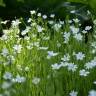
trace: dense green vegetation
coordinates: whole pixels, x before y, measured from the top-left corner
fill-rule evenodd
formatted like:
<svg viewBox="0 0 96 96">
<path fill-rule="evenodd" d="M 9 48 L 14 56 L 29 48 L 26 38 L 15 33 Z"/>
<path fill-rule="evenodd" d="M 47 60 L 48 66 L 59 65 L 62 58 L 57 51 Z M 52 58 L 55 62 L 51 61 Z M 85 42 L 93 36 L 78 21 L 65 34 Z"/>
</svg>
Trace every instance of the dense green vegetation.
<svg viewBox="0 0 96 96">
<path fill-rule="evenodd" d="M 30 14 L 26 20 L 27 24 L 22 20 L 26 18 L 18 18 L 14 20 L 12 20 L 10 28 L 8 28 L 1 30 L 4 34 L 0 37 L 0 96 L 96 96 L 96 27 L 95 10 L 96 6 L 95 5 L 96 1 L 94 0 L 66 0 L 67 1 L 74 2 L 78 2 L 78 5 L 79 4 L 83 3 L 84 5 L 88 4 L 88 6 L 89 10 L 83 10 L 78 13 L 71 15 L 70 16 L 70 12 L 74 13 L 74 10 L 70 10 L 69 6 L 69 13 L 65 14 L 63 9 L 63 14 L 61 9 L 58 10 L 58 14 L 60 13 L 59 11 L 61 10 L 61 15 L 62 17 L 64 13 L 64 20 L 59 19 L 57 20 L 54 13 L 50 14 L 49 15 L 48 13 L 49 17 L 45 14 L 32 10 L 29 12 Z M 51 8 L 55 8 L 65 0 L 27 0 L 24 1 L 18 0 L 19 3 L 16 6 L 19 4 L 25 4 L 21 6 L 31 6 L 35 9 L 39 7 L 42 9 L 42 8 L 46 8 L 46 10 L 51 10 Z M 25 29 L 21 30 L 19 25 L 23 22 Z M 3 21 L 0 22 L 0 23 L 6 26 L 7 22 L 10 22 L 7 20 Z M 3 0 L 0 0 L 1 4 L 1 6 L 5 6 Z M 12 0 L 14 9 L 15 9 L 14 5 L 15 0 L 14 1 Z M 79 13 L 82 18 L 80 20 L 79 18 Z M 23 38 L 20 37 L 20 33 L 21 34 Z M 78 10 L 80 9 L 76 7 Z M 56 12 L 57 10 L 53 11 Z"/>
</svg>

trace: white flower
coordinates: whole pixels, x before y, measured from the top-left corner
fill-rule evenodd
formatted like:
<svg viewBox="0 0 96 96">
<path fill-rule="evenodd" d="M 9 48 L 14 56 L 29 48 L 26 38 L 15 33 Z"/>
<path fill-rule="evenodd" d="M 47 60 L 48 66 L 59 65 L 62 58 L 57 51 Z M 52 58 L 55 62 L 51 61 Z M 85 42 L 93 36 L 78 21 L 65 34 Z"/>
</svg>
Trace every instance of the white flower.
<svg viewBox="0 0 96 96">
<path fill-rule="evenodd" d="M 15 82 L 20 83 L 22 83 L 26 81 L 26 78 L 24 77 L 19 76 L 21 75 L 17 75 L 15 79 Z"/>
<path fill-rule="evenodd" d="M 3 40 L 7 41 L 8 40 L 8 36 L 5 34 L 3 35 L 2 36 L 0 39 Z"/>
<path fill-rule="evenodd" d="M 96 26 L 96 18 L 93 22 Z"/>
<path fill-rule="evenodd" d="M 47 15 L 43 15 L 43 17 L 42 15 L 43 19 L 47 19 Z"/>
<path fill-rule="evenodd" d="M 9 53 L 7 48 L 3 48 L 5 49 L 2 49 L 2 51 L 1 56 L 2 54 L 5 58 Z"/>
<path fill-rule="evenodd" d="M 82 33 L 86 34 L 88 32 L 85 30 L 83 30 Z"/>
<path fill-rule="evenodd" d="M 77 23 L 80 21 L 77 17 L 76 19 L 73 19 L 74 22 Z"/>
<path fill-rule="evenodd" d="M 10 55 L 8 56 L 7 57 L 8 61 L 11 62 L 15 61 L 15 57 L 11 55 Z"/>
<path fill-rule="evenodd" d="M 11 87 L 12 83 L 8 82 L 3 82 L 2 87 L 3 89 L 7 89 Z"/>
<path fill-rule="evenodd" d="M 31 27 L 28 27 L 27 25 L 26 29 L 21 32 L 21 35 L 24 36 L 25 35 L 30 31 Z"/>
<path fill-rule="evenodd" d="M 70 58 L 69 54 L 65 54 L 67 55 L 64 55 L 64 57 L 60 59 L 63 60 L 65 63 L 65 61 L 69 61 L 70 59 Z"/>
<path fill-rule="evenodd" d="M 12 74 L 9 72 L 5 72 L 5 74 L 3 76 L 4 79 L 7 80 L 11 80 L 12 78 Z"/>
<path fill-rule="evenodd" d="M 19 19 L 14 20 L 12 21 L 12 25 L 13 27 L 17 27 L 21 22 L 20 23 Z"/>
<path fill-rule="evenodd" d="M 86 69 L 91 69 L 95 67 L 96 67 L 96 60 L 94 59 L 89 62 L 85 64 Z"/>
<path fill-rule="evenodd" d="M 77 41 L 82 41 L 83 36 L 79 33 L 77 34 L 75 34 L 74 37 Z"/>
<path fill-rule="evenodd" d="M 90 73 L 84 69 L 83 69 L 79 71 L 80 76 L 83 76 L 85 77 Z"/>
<path fill-rule="evenodd" d="M 49 24 L 54 24 L 54 21 L 50 20 L 52 21 L 48 21 Z"/>
<path fill-rule="evenodd" d="M 30 23 L 32 20 L 30 17 L 27 22 Z"/>
<path fill-rule="evenodd" d="M 62 67 L 66 67 L 70 64 L 67 62 L 60 62 L 60 66 Z"/>
<path fill-rule="evenodd" d="M 68 20 L 68 23 L 72 23 L 72 20 Z"/>
<path fill-rule="evenodd" d="M 91 45 L 92 47 L 96 49 L 96 42 L 92 42 Z"/>
<path fill-rule="evenodd" d="M 53 51 L 48 51 L 48 55 L 47 58 L 50 59 L 50 58 L 58 55 L 58 53 L 54 53 Z"/>
<path fill-rule="evenodd" d="M 87 31 L 91 29 L 93 27 L 91 26 L 86 26 L 85 29 Z"/>
<path fill-rule="evenodd" d="M 51 14 L 50 17 L 53 18 L 55 17 L 55 14 Z"/>
<path fill-rule="evenodd" d="M 40 50 L 47 50 L 49 48 L 47 47 L 39 47 Z"/>
<path fill-rule="evenodd" d="M 68 94 L 71 96 L 77 96 L 78 92 L 77 92 L 73 90 L 74 91 L 72 91 Z"/>
<path fill-rule="evenodd" d="M 91 90 L 90 89 L 89 94 L 88 96 L 96 96 L 96 91 L 95 90 Z"/>
<path fill-rule="evenodd" d="M 42 27 L 38 25 L 37 27 L 37 31 L 40 32 L 41 32 L 45 29 L 43 28 Z"/>
<path fill-rule="evenodd" d="M 34 10 L 30 11 L 31 15 L 35 14 L 36 12 L 37 11 Z"/>
<path fill-rule="evenodd" d="M 70 28 L 73 34 L 77 34 L 79 32 L 79 28 L 77 28 L 74 26 L 70 26 Z"/>
<path fill-rule="evenodd" d="M 57 70 L 60 69 L 61 66 L 58 64 L 56 63 L 52 65 L 51 66 L 53 70 Z"/>
<path fill-rule="evenodd" d="M 64 21 L 59 21 L 62 26 L 64 23 Z"/>
<path fill-rule="evenodd" d="M 30 39 L 30 37 L 26 36 L 24 36 L 24 40 L 25 40 L 29 41 Z"/>
<path fill-rule="evenodd" d="M 77 60 L 83 60 L 85 56 L 86 55 L 81 52 L 77 52 L 79 53 L 75 54 Z"/>
<path fill-rule="evenodd" d="M 64 43 L 68 43 L 70 36 L 71 35 L 70 32 L 64 32 L 64 36 L 63 34 L 64 39 Z"/>
<path fill-rule="evenodd" d="M 7 24 L 8 20 L 4 20 L 6 21 L 1 21 L 1 24 Z"/>
<path fill-rule="evenodd" d="M 96 84 L 96 81 L 94 81 L 93 84 Z"/>
<path fill-rule="evenodd" d="M 13 46 L 14 51 L 17 51 L 15 52 L 20 53 L 22 48 L 22 45 L 14 45 L 14 48 Z"/>
<path fill-rule="evenodd" d="M 69 12 L 72 13 L 72 14 L 76 12 L 77 11 L 73 10 Z"/>
<path fill-rule="evenodd" d="M 87 69 L 91 69 L 95 67 L 96 67 L 96 62 L 88 62 L 88 64 L 87 62 L 85 66 L 86 68 Z"/>
<path fill-rule="evenodd" d="M 11 31 L 11 30 L 4 29 L 3 32 L 6 36 L 7 35 L 12 32 Z"/>
<path fill-rule="evenodd" d="M 34 22 L 30 25 L 33 27 L 37 25 L 36 22 Z"/>
<path fill-rule="evenodd" d="M 54 24 L 53 28 L 55 31 L 59 31 L 62 26 L 61 24 L 57 23 L 55 24 Z"/>
<path fill-rule="evenodd" d="M 34 77 L 32 81 L 32 83 L 36 85 L 39 84 L 40 80 L 40 78 Z"/>
<path fill-rule="evenodd" d="M 41 17 L 41 13 L 38 13 L 37 16 L 40 17 Z"/>
<path fill-rule="evenodd" d="M 73 72 L 76 71 L 77 67 L 78 66 L 73 63 L 69 63 L 68 66 L 68 70 Z"/>
</svg>

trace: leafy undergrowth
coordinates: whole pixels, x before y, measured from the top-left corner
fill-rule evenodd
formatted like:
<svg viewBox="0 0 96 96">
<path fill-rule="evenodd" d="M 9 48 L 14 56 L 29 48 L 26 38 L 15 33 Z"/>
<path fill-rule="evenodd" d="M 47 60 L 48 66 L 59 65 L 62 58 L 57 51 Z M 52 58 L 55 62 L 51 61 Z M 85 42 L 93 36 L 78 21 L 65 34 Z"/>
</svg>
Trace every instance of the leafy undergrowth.
<svg viewBox="0 0 96 96">
<path fill-rule="evenodd" d="M 95 39 L 96 37 L 95 32 L 96 26 L 95 28 L 96 20 L 92 21 L 94 22 L 94 30 L 93 35 L 89 34 L 87 43 L 85 43 L 85 35 L 89 32 L 92 27 L 93 26 L 85 26 L 85 30 L 82 30 L 78 27 L 80 26 L 80 22 L 81 21 L 76 18 L 72 20 L 58 21 L 54 20 L 54 14 L 50 14 L 51 20 L 47 20 L 47 16 L 39 13 L 38 14 L 34 11 L 30 11 L 32 16 L 26 21 L 31 25 L 29 26 L 26 25 L 26 29 L 21 32 L 22 35 L 24 35 L 24 38 L 20 38 L 19 35 L 20 30 L 19 29 L 20 20 L 16 19 L 17 20 L 12 21 L 12 25 L 10 29 L 6 30 L 3 30 L 4 34 L 0 39 L 0 96 L 96 96 L 96 68 L 95 70 L 96 64 L 96 43 Z M 37 19 L 34 17 L 37 15 Z M 5 23 L 3 20 L 1 23 Z M 71 23 L 74 22 L 73 24 Z"/>
</svg>

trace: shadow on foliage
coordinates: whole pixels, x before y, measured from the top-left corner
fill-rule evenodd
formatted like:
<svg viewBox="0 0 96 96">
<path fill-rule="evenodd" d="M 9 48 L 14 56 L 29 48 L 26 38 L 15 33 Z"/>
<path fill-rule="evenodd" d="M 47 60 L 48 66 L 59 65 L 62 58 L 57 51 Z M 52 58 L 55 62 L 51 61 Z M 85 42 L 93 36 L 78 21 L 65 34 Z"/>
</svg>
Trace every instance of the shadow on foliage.
<svg viewBox="0 0 96 96">
<path fill-rule="evenodd" d="M 51 15 L 49 14 L 54 13 L 56 16 L 55 20 L 56 18 L 57 20 L 60 19 L 64 21 L 67 15 L 69 16 L 69 20 L 70 19 L 78 17 L 76 18 L 80 19 L 81 23 L 81 27 L 83 31 L 85 27 L 88 26 L 92 26 L 92 29 L 93 29 L 93 25 L 92 18 L 90 13 L 87 12 L 91 10 L 91 7 L 90 9 L 89 5 L 81 3 L 71 2 L 65 2 L 62 0 L 57 2 L 57 0 L 45 0 L 44 2 L 42 1 L 41 3 L 41 0 L 30 0 L 32 1 L 28 3 L 28 1 L 22 2 L 20 2 L 16 0 L 3 0 L 4 4 L 5 2 L 5 7 L 0 6 L 0 16 L 3 20 L 7 20 L 6 19 L 11 21 L 16 18 L 21 18 L 19 17 L 28 18 L 30 15 L 30 11 L 33 10 L 38 10 L 36 11 L 43 13 L 41 14 Z M 92 33 L 93 30 L 92 30 L 91 30 Z M 38 1 L 37 3 L 35 2 Z"/>
</svg>

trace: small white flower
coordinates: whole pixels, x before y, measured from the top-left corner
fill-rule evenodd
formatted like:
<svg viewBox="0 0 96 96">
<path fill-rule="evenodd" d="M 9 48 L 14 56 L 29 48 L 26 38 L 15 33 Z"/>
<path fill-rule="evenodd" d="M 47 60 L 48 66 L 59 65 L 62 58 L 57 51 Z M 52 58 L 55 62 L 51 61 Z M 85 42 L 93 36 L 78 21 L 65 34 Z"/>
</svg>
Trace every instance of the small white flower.
<svg viewBox="0 0 96 96">
<path fill-rule="evenodd" d="M 59 31 L 62 26 L 61 24 L 57 23 L 55 24 L 54 24 L 53 28 L 55 31 Z"/>
<path fill-rule="evenodd" d="M 4 29 L 3 32 L 6 36 L 7 35 L 12 32 L 11 31 L 11 30 Z"/>
<path fill-rule="evenodd" d="M 20 83 L 22 83 L 26 81 L 26 78 L 24 77 L 19 76 L 21 75 L 17 75 L 15 79 L 15 82 Z"/>
<path fill-rule="evenodd" d="M 3 76 L 4 79 L 7 80 L 11 80 L 12 78 L 12 74 L 9 72 L 5 72 L 5 74 Z"/>
<path fill-rule="evenodd" d="M 96 67 L 96 59 L 95 58 L 89 62 L 85 64 L 86 69 L 91 69 L 95 67 Z"/>
<path fill-rule="evenodd" d="M 60 62 L 60 66 L 62 67 L 66 67 L 70 64 L 67 62 Z"/>
<path fill-rule="evenodd" d="M 94 81 L 93 84 L 96 84 L 96 81 Z"/>
<path fill-rule="evenodd" d="M 81 52 L 77 52 L 79 53 L 75 54 L 77 60 L 83 60 L 85 56 L 86 55 Z"/>
<path fill-rule="evenodd" d="M 30 23 L 32 20 L 30 17 L 27 22 Z"/>
<path fill-rule="evenodd" d="M 64 21 L 59 21 L 62 26 L 64 23 Z"/>
<path fill-rule="evenodd" d="M 41 17 L 41 13 L 38 13 L 37 16 L 40 17 Z"/>
<path fill-rule="evenodd" d="M 57 70 L 60 69 L 61 66 L 58 64 L 56 63 L 52 65 L 51 66 L 53 70 Z"/>
<path fill-rule="evenodd" d="M 87 31 L 93 28 L 91 27 L 93 26 L 86 26 L 85 29 Z"/>
<path fill-rule="evenodd" d="M 14 48 L 13 46 L 14 51 L 17 51 L 15 52 L 20 53 L 22 48 L 22 45 L 14 45 Z"/>
<path fill-rule="evenodd" d="M 95 50 L 96 48 L 96 42 L 92 42 L 91 45 Z"/>
<path fill-rule="evenodd" d="M 54 25 L 54 21 L 50 20 L 52 21 L 48 21 L 48 23 L 52 25 L 53 23 Z"/>
<path fill-rule="evenodd" d="M 3 89 L 7 89 L 11 87 L 12 83 L 8 82 L 3 82 L 2 87 Z"/>
<path fill-rule="evenodd" d="M 69 63 L 68 66 L 68 70 L 74 72 L 76 71 L 77 67 L 78 66 L 73 63 Z"/>
<path fill-rule="evenodd" d="M 1 24 L 7 24 L 8 20 L 4 20 L 6 21 L 1 21 Z"/>
<path fill-rule="evenodd" d="M 24 40 L 25 40 L 29 41 L 30 39 L 30 37 L 26 36 L 24 36 Z"/>
<path fill-rule="evenodd" d="M 50 17 L 53 18 L 55 17 L 55 14 L 51 14 Z"/>
<path fill-rule="evenodd" d="M 72 23 L 72 20 L 68 20 L 68 23 Z"/>
<path fill-rule="evenodd" d="M 2 51 L 1 56 L 2 54 L 5 58 L 9 53 L 7 48 L 3 48 L 5 49 L 2 49 Z"/>
<path fill-rule="evenodd" d="M 8 36 L 5 34 L 3 35 L 2 36 L 0 39 L 3 40 L 7 41 L 8 40 Z"/>
<path fill-rule="evenodd" d="M 80 76 L 83 76 L 85 77 L 90 73 L 84 69 L 83 69 L 79 71 Z"/>
<path fill-rule="evenodd" d="M 48 51 L 48 55 L 47 58 L 50 59 L 50 58 L 58 55 L 58 53 L 54 53 L 53 51 Z"/>
<path fill-rule="evenodd" d="M 17 27 L 21 22 L 20 23 L 19 19 L 14 20 L 12 21 L 12 25 L 13 27 Z"/>
<path fill-rule="evenodd" d="M 43 17 L 42 15 L 43 19 L 47 19 L 47 15 L 43 15 Z"/>
<path fill-rule="evenodd" d="M 71 96 L 77 96 L 78 92 L 77 92 L 73 90 L 74 91 L 72 91 L 68 94 Z"/>
<path fill-rule="evenodd" d="M 32 83 L 36 85 L 39 84 L 40 80 L 40 78 L 34 77 L 32 81 Z"/>
<path fill-rule="evenodd" d="M 47 47 L 39 47 L 40 50 L 47 50 L 49 48 Z"/>
<path fill-rule="evenodd" d="M 76 19 L 73 19 L 74 22 L 77 23 L 80 21 L 77 17 Z"/>
<path fill-rule="evenodd" d="M 93 22 L 96 26 L 96 18 Z"/>
<path fill-rule="evenodd" d="M 24 36 L 25 35 L 30 31 L 31 27 L 28 27 L 27 25 L 26 29 L 21 32 L 21 35 Z"/>
<path fill-rule="evenodd" d="M 79 33 L 77 34 L 75 34 L 74 37 L 77 41 L 82 41 L 83 36 Z"/>
<path fill-rule="evenodd" d="M 42 27 L 38 25 L 37 28 L 37 30 L 39 33 L 43 31 L 45 29 L 43 28 Z"/>
<path fill-rule="evenodd" d="M 96 96 L 96 91 L 95 90 L 91 90 L 90 89 L 89 94 L 88 96 Z"/>
<path fill-rule="evenodd" d="M 79 28 L 77 28 L 74 26 L 70 26 L 70 28 L 73 34 L 77 34 L 79 32 Z"/>
<path fill-rule="evenodd" d="M 76 12 L 77 11 L 73 10 L 69 12 L 72 13 L 72 14 Z"/>
<path fill-rule="evenodd" d="M 88 32 L 85 30 L 83 30 L 82 33 L 86 34 Z"/>
<path fill-rule="evenodd" d="M 63 34 L 64 39 L 64 43 L 68 43 L 68 42 L 70 38 L 70 34 L 71 36 L 70 32 L 64 32 L 64 36 Z"/>
<path fill-rule="evenodd" d="M 30 11 L 31 15 L 35 14 L 36 12 L 37 11 L 34 10 Z"/>
<path fill-rule="evenodd" d="M 65 61 L 69 61 L 70 59 L 70 58 L 69 54 L 65 54 L 67 55 L 64 55 L 64 57 L 60 59 L 63 60 L 65 63 Z"/>
</svg>

